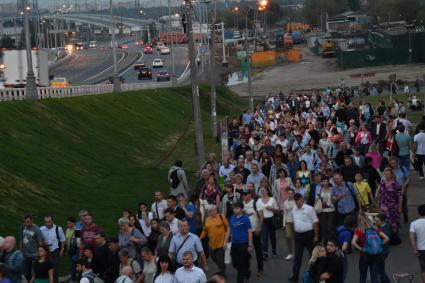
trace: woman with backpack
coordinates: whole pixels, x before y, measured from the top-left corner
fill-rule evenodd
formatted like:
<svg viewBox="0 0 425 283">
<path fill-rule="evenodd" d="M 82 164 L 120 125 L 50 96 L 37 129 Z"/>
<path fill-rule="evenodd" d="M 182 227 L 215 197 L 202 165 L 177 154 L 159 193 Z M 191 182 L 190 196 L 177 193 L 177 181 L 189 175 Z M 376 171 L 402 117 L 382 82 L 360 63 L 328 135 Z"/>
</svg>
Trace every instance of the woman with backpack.
<svg viewBox="0 0 425 283">
<path fill-rule="evenodd" d="M 375 197 L 378 201 L 381 212 L 387 218 L 391 225 L 393 231 L 398 232 L 400 227 L 400 216 L 402 209 L 402 189 L 399 183 L 396 181 L 395 174 L 389 167 L 384 170 L 384 178 L 382 179 L 376 192 L 376 197 Z"/>
<path fill-rule="evenodd" d="M 352 247 L 360 251 L 359 261 L 359 265 L 360 279 L 359 283 L 366 283 L 367 275 L 369 269 L 370 275 L 371 283 L 378 283 L 379 264 L 379 260 L 383 250 L 383 245 L 387 244 L 389 240 L 388 236 L 380 229 L 371 224 L 371 220 L 366 217 L 363 213 L 359 217 L 359 224 L 357 229 L 355 229 L 353 238 L 351 243 Z"/>
</svg>

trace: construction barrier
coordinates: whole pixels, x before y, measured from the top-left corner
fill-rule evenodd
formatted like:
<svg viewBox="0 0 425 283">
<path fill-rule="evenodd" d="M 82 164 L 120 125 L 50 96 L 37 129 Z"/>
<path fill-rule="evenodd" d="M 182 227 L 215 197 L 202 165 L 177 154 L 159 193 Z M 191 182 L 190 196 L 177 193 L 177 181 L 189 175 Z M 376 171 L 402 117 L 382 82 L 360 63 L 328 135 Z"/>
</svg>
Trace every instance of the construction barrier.
<svg viewBox="0 0 425 283">
<path fill-rule="evenodd" d="M 276 52 L 277 61 L 281 63 L 300 63 L 300 62 L 302 58 L 301 49 L 297 48 L 293 48 L 291 49 L 281 50 Z"/>
<path fill-rule="evenodd" d="M 275 51 L 265 51 L 263 52 L 256 52 L 251 55 L 251 60 L 253 68 L 254 67 L 265 67 L 272 66 L 276 64 L 276 55 Z"/>
</svg>

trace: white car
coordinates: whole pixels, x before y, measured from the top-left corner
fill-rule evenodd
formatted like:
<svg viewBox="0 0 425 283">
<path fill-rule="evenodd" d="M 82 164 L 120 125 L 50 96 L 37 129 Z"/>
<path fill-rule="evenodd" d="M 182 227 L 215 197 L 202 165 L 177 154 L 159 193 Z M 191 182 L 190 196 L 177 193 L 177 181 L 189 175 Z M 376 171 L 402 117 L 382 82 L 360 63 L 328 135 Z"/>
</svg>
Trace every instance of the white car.
<svg viewBox="0 0 425 283">
<path fill-rule="evenodd" d="M 161 55 L 165 55 L 170 54 L 170 48 L 166 46 L 164 46 L 160 51 Z"/>
<path fill-rule="evenodd" d="M 161 50 L 164 46 L 165 48 L 165 44 L 161 42 L 158 42 L 157 45 L 157 50 Z"/>
<path fill-rule="evenodd" d="M 163 66 L 163 61 L 160 59 L 154 59 L 152 65 L 153 68 L 162 68 Z"/>
</svg>

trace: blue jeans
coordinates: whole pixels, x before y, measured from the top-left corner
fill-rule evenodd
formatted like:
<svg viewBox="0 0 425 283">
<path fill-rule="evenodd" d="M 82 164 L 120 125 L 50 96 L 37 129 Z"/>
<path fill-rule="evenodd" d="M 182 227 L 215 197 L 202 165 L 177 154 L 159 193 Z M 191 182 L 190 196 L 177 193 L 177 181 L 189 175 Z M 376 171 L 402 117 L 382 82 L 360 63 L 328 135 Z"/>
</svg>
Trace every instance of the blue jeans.
<svg viewBox="0 0 425 283">
<path fill-rule="evenodd" d="M 274 256 L 276 253 L 276 235 L 275 228 L 273 222 L 273 218 L 271 217 L 269 218 L 264 218 L 264 222 L 263 222 L 261 234 L 262 234 L 262 240 L 263 254 L 268 257 L 268 239 L 270 236 L 270 239 L 272 247 L 272 252 Z"/>
<path fill-rule="evenodd" d="M 403 156 L 399 156 L 398 158 L 398 162 L 400 167 L 405 167 L 405 170 L 406 168 L 407 172 L 409 172 L 410 166 L 410 155 L 407 155 Z"/>
<path fill-rule="evenodd" d="M 379 269 L 379 255 L 361 255 L 359 258 L 360 283 L 366 283 L 368 271 L 369 268 L 369 271 L 370 275 L 371 283 L 376 283 L 379 281 L 377 280 Z"/>
</svg>

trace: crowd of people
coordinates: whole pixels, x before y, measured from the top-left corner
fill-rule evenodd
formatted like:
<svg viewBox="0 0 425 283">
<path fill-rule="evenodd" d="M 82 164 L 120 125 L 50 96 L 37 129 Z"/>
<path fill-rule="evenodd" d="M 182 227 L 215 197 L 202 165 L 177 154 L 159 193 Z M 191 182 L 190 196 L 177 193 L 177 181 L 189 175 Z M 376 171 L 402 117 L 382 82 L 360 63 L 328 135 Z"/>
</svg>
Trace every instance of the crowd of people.
<svg viewBox="0 0 425 283">
<path fill-rule="evenodd" d="M 233 117 L 228 126 L 229 147 L 223 149 L 221 161 L 212 153 L 200 169 L 197 184 L 189 185 L 182 161 L 178 160 L 170 169 L 167 177 L 170 185 L 170 194 L 166 197 L 158 190 L 152 199 L 141 202 L 135 212 L 125 208 L 117 221 L 120 230 L 117 235 L 106 237 L 105 232 L 95 224 L 93 215 L 88 210 L 81 210 L 77 218 L 67 218 L 65 230 L 55 223 L 53 215 L 45 215 L 43 227 L 36 226 L 31 215 L 24 215 L 19 240 L 11 236 L 0 238 L 0 283 L 19 283 L 24 279 L 32 283 L 58 283 L 60 262 L 66 255 L 70 263 L 70 282 L 91 283 L 163 283 L 246 282 L 253 276 L 251 270 L 259 277 L 264 276 L 264 266 L 268 260 L 283 260 L 282 264 L 292 264 L 292 273 L 287 280 L 291 282 L 340 283 L 353 281 L 347 279 L 348 265 L 350 254 L 359 252 L 359 283 L 365 283 L 369 273 L 371 283 L 390 282 L 385 266 L 392 245 L 397 245 L 406 240 L 401 238 L 399 233 L 401 226 L 409 222 L 407 202 L 411 165 L 417 170 L 422 181 L 425 158 L 425 120 L 419 123 L 416 130 L 406 116 L 406 108 L 396 100 L 388 106 L 382 101 L 375 107 L 366 102 L 356 106 L 343 89 L 327 90 L 306 95 L 296 94 L 270 96 L 253 111 L 247 110 L 238 117 Z M 410 224 L 410 240 L 414 253 L 419 259 L 423 282 L 425 282 L 425 205 L 417 208 L 421 218 Z M 285 238 L 285 248 L 279 251 L 276 237 Z M 230 263 L 236 271 L 236 278 L 227 278 Z M 305 249 L 311 256 L 307 264 L 302 264 Z M 255 254 L 256 270 L 251 268 L 251 257 Z"/>
</svg>

